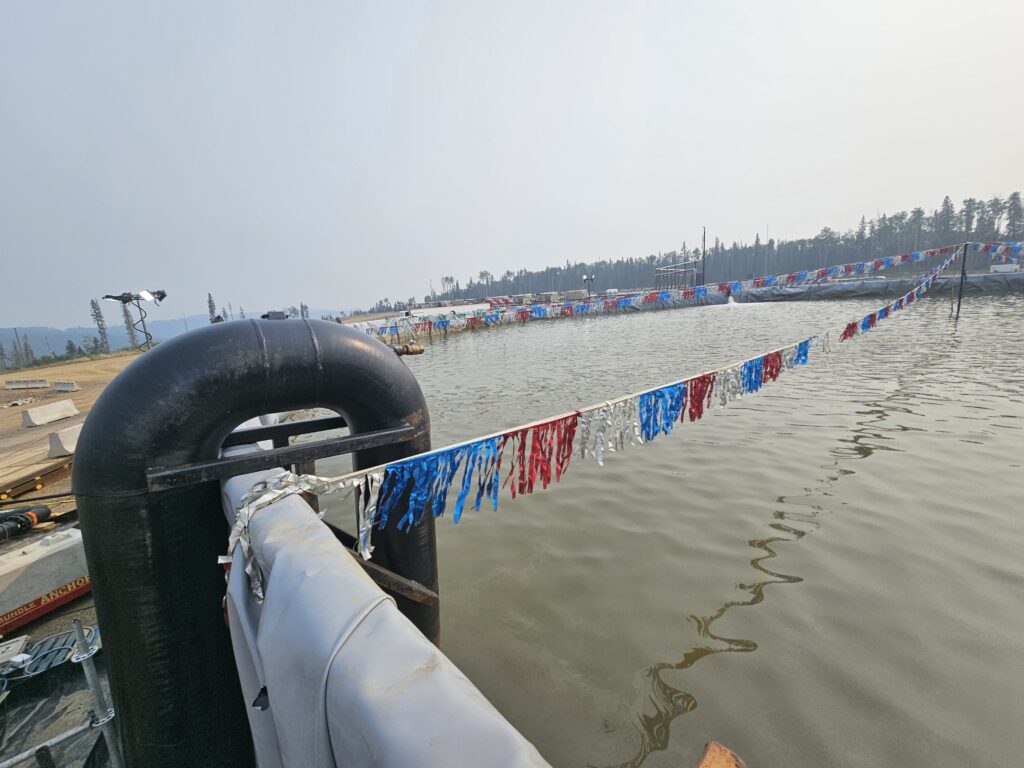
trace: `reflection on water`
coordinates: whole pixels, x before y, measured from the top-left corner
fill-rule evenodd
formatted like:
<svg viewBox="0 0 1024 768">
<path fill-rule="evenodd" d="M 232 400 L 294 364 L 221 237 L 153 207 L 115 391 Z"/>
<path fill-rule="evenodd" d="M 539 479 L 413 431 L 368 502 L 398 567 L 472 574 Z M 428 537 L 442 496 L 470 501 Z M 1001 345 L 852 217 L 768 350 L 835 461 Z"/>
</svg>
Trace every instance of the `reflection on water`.
<svg viewBox="0 0 1024 768">
<path fill-rule="evenodd" d="M 771 570 L 763 564 L 779 555 L 772 545 L 796 542 L 821 527 L 816 517 L 826 512 L 820 505 L 811 504 L 808 512 L 788 512 L 778 509 L 773 516 L 775 521 L 766 525 L 780 535 L 751 539 L 746 543 L 759 553 L 748 562 L 754 570 L 766 577 L 754 582 L 736 584 L 737 588 L 748 595 L 747 599 L 727 601 L 711 615 L 689 617 L 700 638 L 711 642 L 688 649 L 677 662 L 660 662 L 643 670 L 642 677 L 650 687 L 648 694 L 651 711 L 639 713 L 635 724 L 640 736 L 636 754 L 629 760 L 614 764 L 616 768 L 637 768 L 653 751 L 664 750 L 668 745 L 672 720 L 696 709 L 699 703 L 692 693 L 672 686 L 662 678 L 662 672 L 686 670 L 705 657 L 725 653 L 748 653 L 757 650 L 756 640 L 724 637 L 713 632 L 713 624 L 733 609 L 757 605 L 765 601 L 765 587 L 774 584 L 794 584 L 804 581 L 801 577 Z M 828 478 L 828 484 L 815 492 L 828 496 L 832 484 L 845 474 L 854 474 L 847 470 L 839 470 Z M 872 447 L 863 444 L 862 458 L 871 455 Z M 778 497 L 778 503 L 786 503 L 786 497 Z"/>
<path fill-rule="evenodd" d="M 639 736 L 637 751 L 631 759 L 613 764 L 608 768 L 638 768 L 652 752 L 666 749 L 669 743 L 670 727 L 675 719 L 696 709 L 699 702 L 694 694 L 671 685 L 664 680 L 662 672 L 687 670 L 702 659 L 717 654 L 754 652 L 758 647 L 756 640 L 721 636 L 713 631 L 713 625 L 733 609 L 758 605 L 765 601 L 767 586 L 775 584 L 795 584 L 804 581 L 802 577 L 771 570 L 764 563 L 779 556 L 773 545 L 796 542 L 822 527 L 818 517 L 829 512 L 822 505 L 805 501 L 799 506 L 808 508 L 806 512 L 774 510 L 772 522 L 765 525 L 778 535 L 748 540 L 747 545 L 759 553 L 748 562 L 753 569 L 765 577 L 750 583 L 737 583 L 736 588 L 748 596 L 744 599 L 727 601 L 711 615 L 689 616 L 699 638 L 710 642 L 689 648 L 677 662 L 661 662 L 645 668 L 639 676 L 649 688 L 647 695 L 650 709 L 637 714 L 634 724 Z M 895 443 L 899 432 L 920 431 L 920 428 L 894 422 L 892 417 L 899 414 L 922 415 L 901 402 L 908 398 L 898 386 L 885 397 L 865 403 L 866 407 L 855 411 L 857 420 L 848 436 L 842 436 L 831 452 L 837 461 L 831 466 L 823 484 L 798 497 L 778 496 L 777 504 L 786 504 L 789 499 L 808 499 L 833 496 L 835 482 L 855 472 L 839 467 L 840 461 L 871 458 L 876 452 L 903 451 Z M 921 364 L 928 367 L 945 365 L 959 343 L 955 334 L 949 334 L 925 355 Z M 956 329 L 952 319 L 948 324 L 951 331 Z"/>
</svg>

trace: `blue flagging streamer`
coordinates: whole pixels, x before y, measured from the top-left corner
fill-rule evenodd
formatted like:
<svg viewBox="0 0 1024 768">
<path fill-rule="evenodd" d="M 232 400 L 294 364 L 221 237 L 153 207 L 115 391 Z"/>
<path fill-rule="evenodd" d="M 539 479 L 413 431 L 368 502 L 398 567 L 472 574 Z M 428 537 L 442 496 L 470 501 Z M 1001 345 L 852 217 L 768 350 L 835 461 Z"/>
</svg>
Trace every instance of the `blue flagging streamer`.
<svg viewBox="0 0 1024 768">
<path fill-rule="evenodd" d="M 387 331 L 387 330 L 386 326 L 382 326 L 377 329 L 377 335 L 384 335 Z"/>
<path fill-rule="evenodd" d="M 884 307 L 879 309 L 877 313 L 877 320 L 883 320 L 887 317 L 889 312 L 888 307 Z"/>
<path fill-rule="evenodd" d="M 808 362 L 808 357 L 811 340 L 809 339 L 798 344 L 794 361 L 794 365 L 806 365 Z"/>
<path fill-rule="evenodd" d="M 671 300 L 671 291 L 663 290 L 664 291 L 659 291 L 658 300 L 659 303 L 665 303 Z"/>
<path fill-rule="evenodd" d="M 477 511 L 485 497 L 491 500 L 493 509 L 497 510 L 500 481 L 497 471 L 497 463 L 499 452 L 499 438 L 491 437 L 462 446 L 386 465 L 377 508 L 379 528 L 384 528 L 389 518 L 407 496 L 407 510 L 397 524 L 399 529 L 406 530 L 421 521 L 424 512 L 429 511 L 435 518 L 444 515 L 448 494 L 461 468 L 463 472 L 453 513 L 454 522 L 459 521 L 472 488 L 474 475 L 477 479 L 477 491 L 472 505 Z"/>
<path fill-rule="evenodd" d="M 743 364 L 741 374 L 741 380 L 743 392 L 748 393 L 757 392 L 761 388 L 763 380 L 763 358 L 760 357 L 753 360 L 749 360 Z"/>
<path fill-rule="evenodd" d="M 643 440 L 648 443 L 660 434 L 669 434 L 680 415 L 685 403 L 686 391 L 685 382 L 671 385 L 640 395 L 638 405 L 641 433 Z"/>
<path fill-rule="evenodd" d="M 625 297 L 617 300 L 617 308 L 621 309 L 628 307 L 632 305 L 632 297 Z"/>
<path fill-rule="evenodd" d="M 536 305 L 531 307 L 531 316 L 535 318 L 546 318 L 548 315 L 547 308 L 541 305 Z"/>
<path fill-rule="evenodd" d="M 498 511 L 498 493 L 500 486 L 500 479 L 497 467 L 500 447 L 498 436 L 481 441 L 483 455 L 479 464 L 478 477 L 478 487 L 473 510 L 479 511 L 482 500 L 485 496 L 491 500 L 493 510 Z"/>
<path fill-rule="evenodd" d="M 866 270 L 867 266 L 867 262 L 861 262 L 856 264 L 854 270 L 854 274 L 863 274 Z"/>
<path fill-rule="evenodd" d="M 765 278 L 765 286 L 770 286 L 775 285 L 778 281 L 777 276 L 769 276 Z"/>
<path fill-rule="evenodd" d="M 730 289 L 731 292 L 740 292 L 742 289 L 742 284 L 740 281 L 736 281 L 731 284 Z"/>
<path fill-rule="evenodd" d="M 589 312 L 591 306 L 590 303 L 578 303 L 574 305 L 574 314 L 578 315 L 581 314 L 585 314 Z"/>
<path fill-rule="evenodd" d="M 434 322 L 434 330 L 447 330 L 450 321 L 447 319 L 439 319 Z"/>
<path fill-rule="evenodd" d="M 695 292 L 695 298 L 706 298 L 708 294 L 707 286 L 701 286 L 696 287 Z"/>
<path fill-rule="evenodd" d="M 798 273 L 797 278 L 796 277 L 797 282 L 802 282 L 808 279 L 809 271 L 805 270 Z"/>
<path fill-rule="evenodd" d="M 870 323 L 871 315 L 868 315 L 863 318 L 860 325 L 860 331 L 863 333 L 869 331 L 871 327 Z"/>
</svg>

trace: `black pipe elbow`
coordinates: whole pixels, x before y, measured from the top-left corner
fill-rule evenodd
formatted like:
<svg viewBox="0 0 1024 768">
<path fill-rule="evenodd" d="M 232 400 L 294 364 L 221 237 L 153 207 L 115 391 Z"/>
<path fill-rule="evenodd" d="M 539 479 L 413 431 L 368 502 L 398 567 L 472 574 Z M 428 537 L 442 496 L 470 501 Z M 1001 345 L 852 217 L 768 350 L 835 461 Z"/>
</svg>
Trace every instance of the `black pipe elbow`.
<svg viewBox="0 0 1024 768">
<path fill-rule="evenodd" d="M 328 408 L 344 416 L 352 434 L 411 424 L 422 432 L 415 440 L 359 452 L 353 457 L 357 469 L 392 461 L 430 449 L 429 414 L 416 378 L 388 347 L 342 325 L 317 320 L 251 321 L 215 324 L 175 338 L 144 354 L 114 379 L 89 412 L 77 445 L 72 479 L 98 616 L 107 654 L 110 683 L 125 756 L 130 766 L 252 766 L 252 742 L 223 611 L 224 576 L 216 557 L 225 553 L 228 529 L 222 512 L 218 482 L 150 494 L 147 488 L 146 469 L 216 459 L 226 436 L 243 421 L 261 414 L 312 407 Z M 436 541 L 430 516 L 407 535 L 392 527 L 374 532 L 375 560 L 398 573 L 437 591 Z M 440 641 L 439 608 L 399 600 L 399 606 L 429 639 Z"/>
</svg>

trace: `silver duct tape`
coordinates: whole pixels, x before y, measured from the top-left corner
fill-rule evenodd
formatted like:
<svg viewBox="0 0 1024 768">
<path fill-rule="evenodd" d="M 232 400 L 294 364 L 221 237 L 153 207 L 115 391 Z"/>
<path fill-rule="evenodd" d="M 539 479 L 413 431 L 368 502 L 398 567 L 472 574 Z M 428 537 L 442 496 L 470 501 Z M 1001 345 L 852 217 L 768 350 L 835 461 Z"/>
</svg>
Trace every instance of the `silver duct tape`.
<svg viewBox="0 0 1024 768">
<path fill-rule="evenodd" d="M 372 539 L 371 535 L 373 526 L 376 522 L 380 488 L 383 481 L 384 473 L 381 471 L 370 473 L 354 482 L 356 494 L 357 544 L 360 556 L 365 560 L 371 559 L 373 550 Z"/>
<path fill-rule="evenodd" d="M 248 529 L 253 516 L 259 511 L 288 496 L 300 493 L 312 493 L 318 495 L 341 492 L 344 497 L 349 495 L 357 485 L 361 485 L 366 477 L 373 477 L 375 487 L 379 491 L 381 473 L 375 473 L 369 476 L 353 478 L 349 477 L 327 478 L 310 475 L 299 475 L 289 472 L 282 472 L 253 486 L 240 501 L 236 514 L 236 521 L 229 536 L 228 555 L 232 554 L 236 547 L 241 547 L 243 555 L 251 593 L 259 603 L 264 599 L 263 575 L 256 557 L 251 548 Z M 360 526 L 360 553 L 368 560 L 371 549 L 368 534 L 364 542 L 362 535 L 364 525 Z M 371 512 L 376 512 L 376 492 L 366 497 L 372 500 Z M 357 504 L 357 524 L 361 523 Z M 370 513 L 369 524 L 372 528 L 373 517 Z M 317 517 L 322 519 L 323 511 Z"/>
</svg>

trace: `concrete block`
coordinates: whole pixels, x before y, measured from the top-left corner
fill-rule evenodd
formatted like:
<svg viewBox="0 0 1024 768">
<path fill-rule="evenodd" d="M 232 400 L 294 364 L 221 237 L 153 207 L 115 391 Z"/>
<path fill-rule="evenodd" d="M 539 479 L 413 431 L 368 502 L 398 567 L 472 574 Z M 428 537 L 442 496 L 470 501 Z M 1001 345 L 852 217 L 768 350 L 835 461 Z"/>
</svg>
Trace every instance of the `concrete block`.
<svg viewBox="0 0 1024 768">
<path fill-rule="evenodd" d="M 45 389 L 50 387 L 50 382 L 45 379 L 25 379 L 21 380 L 5 380 L 4 384 L 4 388 L 8 390 L 41 389 Z"/>
<path fill-rule="evenodd" d="M 83 425 L 79 424 L 56 432 L 49 433 L 49 447 L 48 458 L 55 458 L 74 455 L 77 441 Z"/>
<path fill-rule="evenodd" d="M 62 400 L 27 409 L 22 412 L 22 422 L 25 427 L 40 426 L 74 416 L 79 413 L 72 400 Z"/>
<path fill-rule="evenodd" d="M 79 391 L 81 388 L 73 381 L 55 381 L 53 384 L 53 390 L 60 392 L 72 392 Z"/>
</svg>

